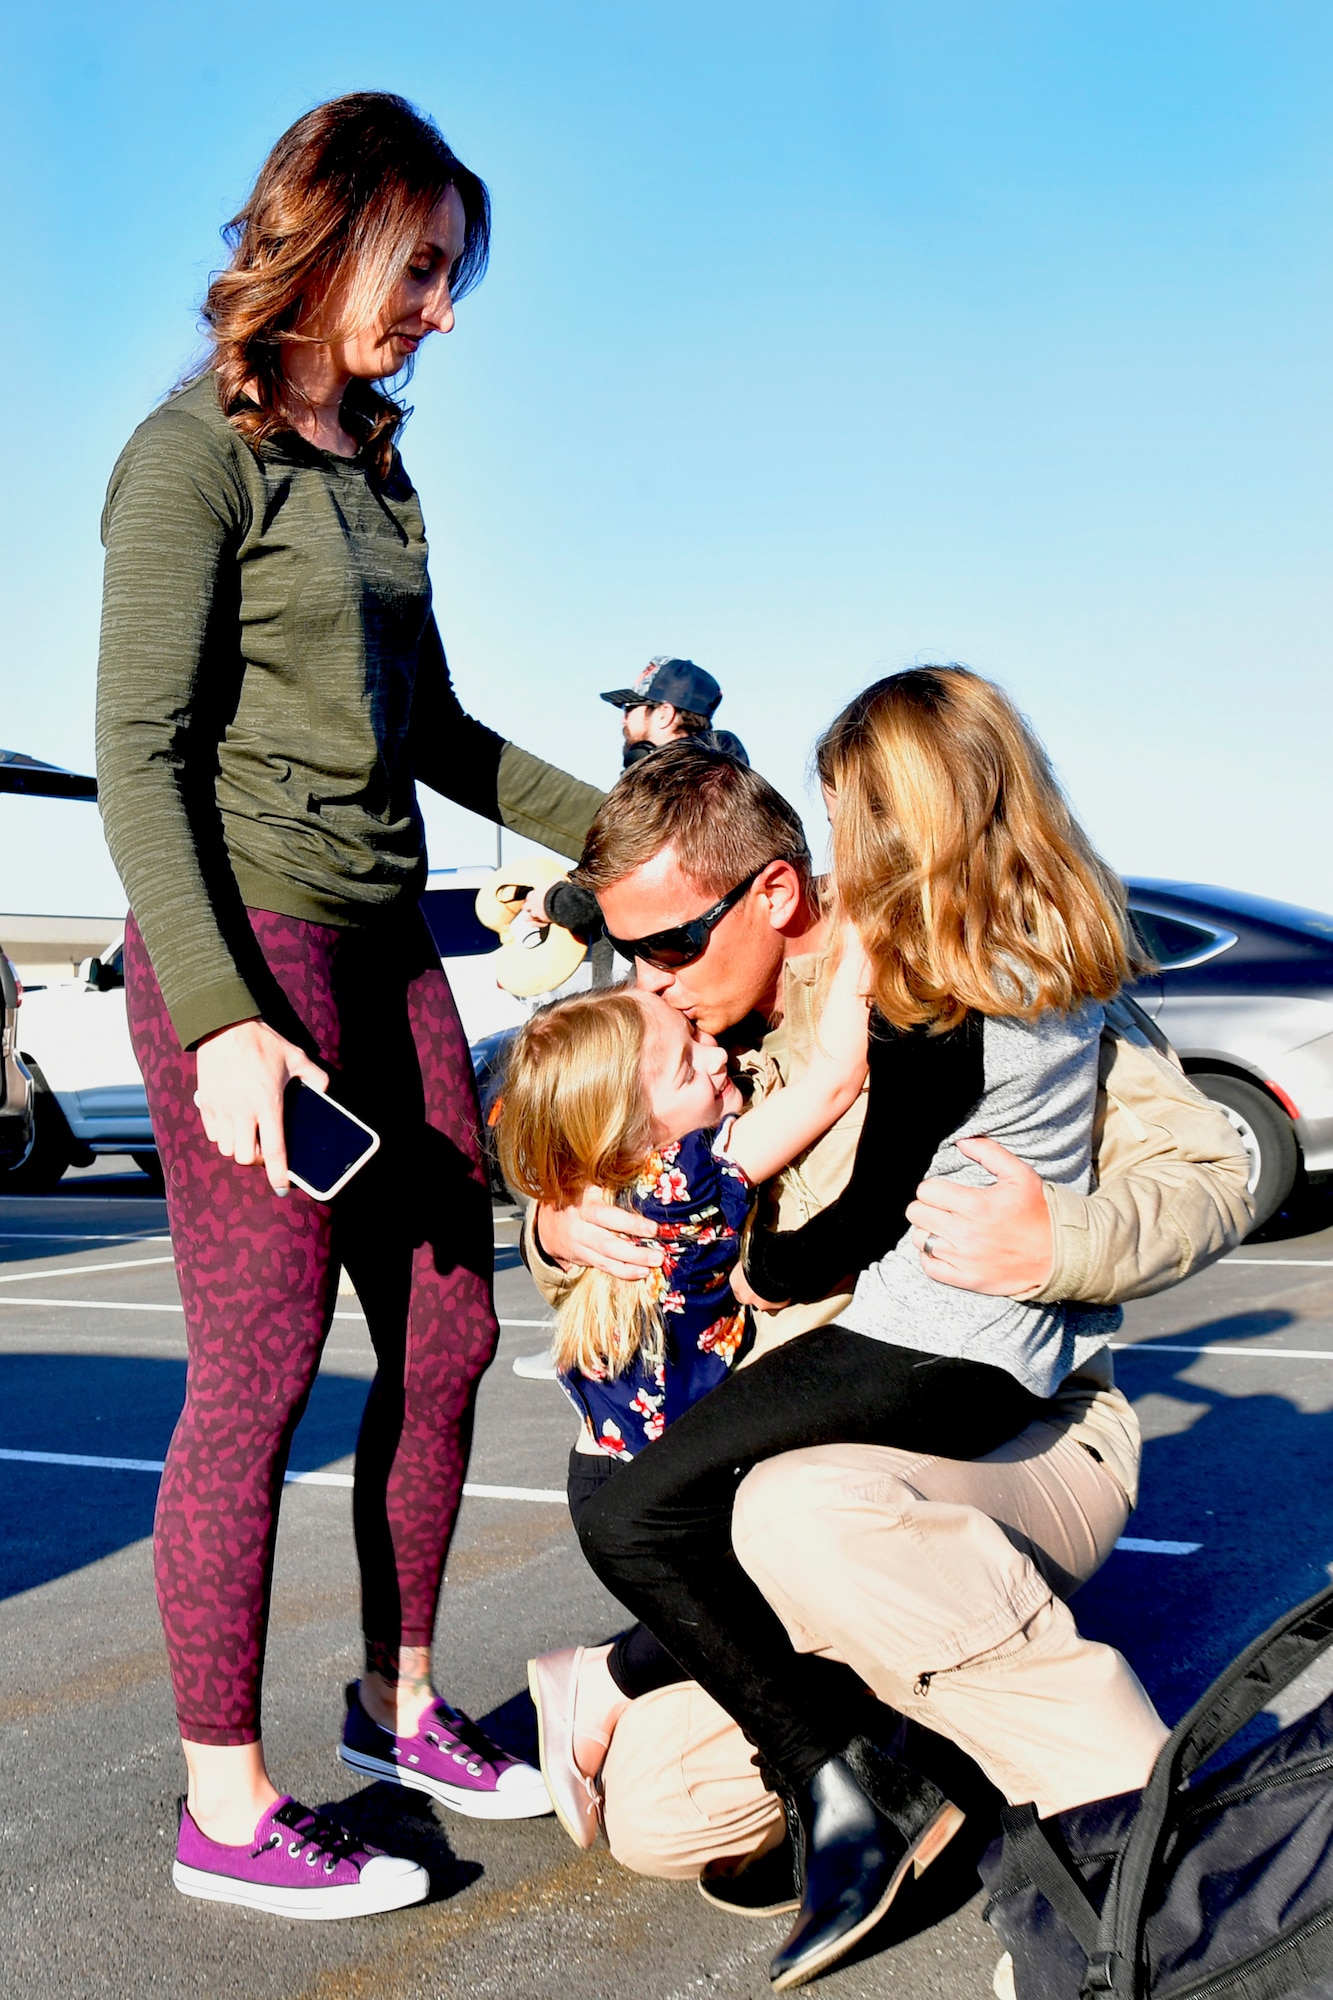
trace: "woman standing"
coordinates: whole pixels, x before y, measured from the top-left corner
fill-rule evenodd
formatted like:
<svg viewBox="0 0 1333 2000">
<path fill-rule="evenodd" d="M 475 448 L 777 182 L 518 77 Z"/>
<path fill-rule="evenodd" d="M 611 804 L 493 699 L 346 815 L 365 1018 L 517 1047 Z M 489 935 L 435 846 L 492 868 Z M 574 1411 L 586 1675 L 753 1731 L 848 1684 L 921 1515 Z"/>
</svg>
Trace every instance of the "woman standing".
<svg viewBox="0 0 1333 2000">
<path fill-rule="evenodd" d="M 449 988 L 417 904 L 426 862 L 415 782 L 575 856 L 601 796 L 465 715 L 454 693 L 433 617 L 421 507 L 393 442 L 405 412 L 378 385 L 406 374 L 423 339 L 453 327 L 453 300 L 483 275 L 490 235 L 487 190 L 402 98 L 366 92 L 317 107 L 282 136 L 228 233 L 233 258 L 207 292 L 210 364 L 138 428 L 113 471 L 104 519 L 106 565 L 98 714 L 99 779 L 107 835 L 132 908 L 125 951 L 130 1020 L 163 1165 L 190 1352 L 186 1399 L 162 1480 L 155 1531 L 156 1579 L 188 1772 L 174 1880 L 184 1892 L 302 1915 L 345 1916 L 416 1900 L 428 1886 L 419 1868 L 360 1848 L 339 1826 L 278 1794 L 263 1759 L 260 1694 L 278 1500 L 345 1264 L 363 1306 L 378 1365 L 358 1440 L 353 1511 L 362 1587 L 365 1675 L 349 1692 L 341 1756 L 359 1770 L 411 1784 L 476 1817 L 523 1817 L 550 1809 L 538 1773 L 506 1755 L 434 1691 L 429 1661 L 436 1607 L 469 1448 L 476 1383 L 494 1353 L 491 1229 L 470 1060 Z M 331 1205 L 289 1187 L 282 1128 L 283 1091 L 293 1078 L 326 1087 L 382 1134 L 382 1150 Z"/>
</svg>

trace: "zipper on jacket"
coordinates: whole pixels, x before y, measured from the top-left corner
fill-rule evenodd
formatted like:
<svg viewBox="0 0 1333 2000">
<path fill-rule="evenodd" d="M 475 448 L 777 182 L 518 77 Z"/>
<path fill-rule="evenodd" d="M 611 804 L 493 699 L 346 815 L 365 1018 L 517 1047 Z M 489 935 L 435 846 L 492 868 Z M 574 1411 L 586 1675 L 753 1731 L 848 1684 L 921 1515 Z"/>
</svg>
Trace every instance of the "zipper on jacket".
<svg viewBox="0 0 1333 2000">
<path fill-rule="evenodd" d="M 934 1677 L 934 1671 L 926 1671 L 919 1675 L 914 1685 L 913 1692 L 918 1696 L 924 1698 L 928 1696 L 931 1682 Z"/>
</svg>

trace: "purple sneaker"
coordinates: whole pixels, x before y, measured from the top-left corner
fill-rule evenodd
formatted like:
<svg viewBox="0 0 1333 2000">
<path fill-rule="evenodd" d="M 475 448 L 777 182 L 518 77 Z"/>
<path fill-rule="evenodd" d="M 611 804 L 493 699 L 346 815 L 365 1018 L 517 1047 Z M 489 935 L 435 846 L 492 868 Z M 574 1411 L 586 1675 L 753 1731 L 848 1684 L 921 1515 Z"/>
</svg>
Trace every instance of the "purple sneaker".
<svg viewBox="0 0 1333 2000">
<path fill-rule="evenodd" d="M 182 1799 L 173 1882 L 186 1895 L 258 1909 L 296 1919 L 334 1920 L 393 1910 L 422 1900 L 429 1894 L 430 1878 L 421 1866 L 361 1842 L 329 1817 L 302 1807 L 289 1796 L 281 1799 L 260 1818 L 252 1845 L 239 1847 L 215 1842 L 199 1829 Z"/>
<path fill-rule="evenodd" d="M 540 1771 L 500 1750 L 471 1719 L 439 1697 L 423 1715 L 416 1734 L 400 1737 L 377 1725 L 361 1705 L 358 1682 L 346 1688 L 347 1714 L 339 1756 L 345 1764 L 379 1779 L 418 1790 L 466 1816 L 488 1819 L 518 1819 L 549 1814 L 553 1809 Z"/>
</svg>

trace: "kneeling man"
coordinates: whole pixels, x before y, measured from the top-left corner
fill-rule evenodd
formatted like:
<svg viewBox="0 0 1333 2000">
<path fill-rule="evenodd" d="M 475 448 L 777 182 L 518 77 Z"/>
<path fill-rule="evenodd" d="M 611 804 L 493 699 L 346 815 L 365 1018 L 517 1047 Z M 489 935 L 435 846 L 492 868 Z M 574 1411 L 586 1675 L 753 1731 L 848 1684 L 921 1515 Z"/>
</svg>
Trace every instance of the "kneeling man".
<svg viewBox="0 0 1333 2000">
<path fill-rule="evenodd" d="M 1062 1384 L 1039 1421 L 982 1460 L 947 1460 L 877 1446 L 827 1445 L 764 1462 L 741 1484 L 732 1528 L 735 1555 L 781 1617 L 797 1648 L 843 1663 L 885 1703 L 964 1750 L 1008 1800 L 1052 1813 L 1143 1785 L 1166 1730 L 1120 1652 L 1082 1638 L 1064 1601 L 1109 1555 L 1137 1498 L 1139 1428 L 1104 1353 Z M 757 773 L 680 743 L 629 771 L 594 820 L 576 880 L 596 895 L 609 933 L 636 963 L 638 980 L 732 1048 L 760 1083 L 784 1080 L 810 1048 L 824 923 L 799 816 Z M 1161 1290 L 1237 1244 L 1251 1223 L 1244 1155 L 1222 1114 L 1190 1086 L 1132 1003 L 1115 1002 L 1103 1038 L 1093 1194 L 1047 1185 L 993 1142 L 975 1142 L 993 1186 L 926 1185 L 908 1213 L 925 1268 L 940 1282 L 1007 1297 L 1107 1304 Z M 650 1875 L 704 1878 L 712 1899 L 760 1909 L 794 1906 L 789 1860 L 743 1868 L 781 1845 L 782 1815 L 738 1726 L 696 1685 L 680 1677 L 611 1707 L 602 1779 L 606 1833 L 619 1860 Z M 649 1224 L 588 1194 L 578 1209 L 535 1211 L 525 1233 L 531 1269 L 548 1300 L 558 1299 L 564 1269 L 591 1265 L 632 1278 L 656 1266 Z M 770 1188 L 759 1215 L 769 1227 L 794 1228 L 827 1205 L 847 1183 L 864 1114 L 864 1099 Z M 839 1318 L 846 1293 L 760 1316 L 755 1353 Z"/>
</svg>

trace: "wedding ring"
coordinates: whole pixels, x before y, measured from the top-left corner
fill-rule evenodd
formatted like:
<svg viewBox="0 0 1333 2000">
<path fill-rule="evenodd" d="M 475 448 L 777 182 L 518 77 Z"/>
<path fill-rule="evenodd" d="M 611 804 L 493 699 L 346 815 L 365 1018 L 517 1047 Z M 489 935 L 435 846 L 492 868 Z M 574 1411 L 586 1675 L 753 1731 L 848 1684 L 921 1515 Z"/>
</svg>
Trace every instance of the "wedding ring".
<svg viewBox="0 0 1333 2000">
<path fill-rule="evenodd" d="M 924 1256 L 935 1258 L 940 1240 L 936 1234 L 928 1234 L 922 1247 Z"/>
</svg>

